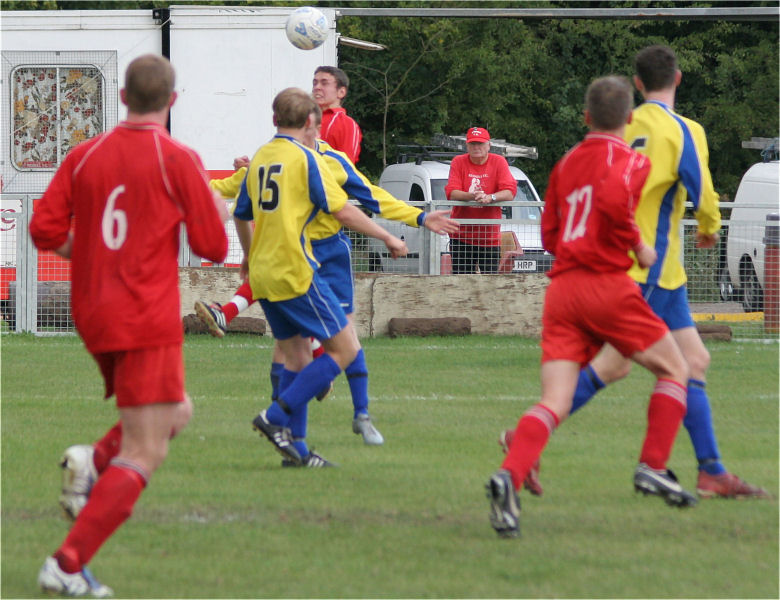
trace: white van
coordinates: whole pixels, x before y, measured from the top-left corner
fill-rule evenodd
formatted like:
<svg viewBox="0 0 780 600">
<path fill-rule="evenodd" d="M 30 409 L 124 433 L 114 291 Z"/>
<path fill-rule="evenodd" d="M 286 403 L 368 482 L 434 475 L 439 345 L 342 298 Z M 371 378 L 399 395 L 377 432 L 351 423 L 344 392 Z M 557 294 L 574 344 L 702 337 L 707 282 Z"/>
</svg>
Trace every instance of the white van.
<svg viewBox="0 0 780 600">
<path fill-rule="evenodd" d="M 541 223 L 542 203 L 535 188 L 523 171 L 511 165 L 510 170 L 517 181 L 517 191 L 514 201 L 532 202 L 539 206 L 502 206 L 503 218 L 516 221 L 502 224 L 501 232 L 514 232 L 517 242 L 524 253 L 512 262 L 510 272 L 545 272 L 551 267 L 553 256 L 543 250 L 541 242 Z M 446 201 L 445 188 L 448 180 L 450 163 L 432 159 L 388 165 L 380 177 L 379 185 L 397 198 L 423 208 L 429 207 L 432 201 L 434 209 L 447 208 L 436 205 L 437 201 Z M 387 251 L 381 243 L 375 244 L 370 241 L 369 269 L 373 271 L 412 273 L 429 273 L 437 270 L 420 263 L 420 258 L 433 254 L 433 264 L 438 265 L 442 253 L 447 254 L 447 237 L 433 236 L 433 240 L 439 244 L 438 248 L 424 248 L 427 236 L 421 234 L 428 231 L 409 227 L 401 223 L 378 218 L 377 222 L 390 232 L 405 240 L 410 254 L 404 259 L 392 260 L 387 255 Z"/>
<path fill-rule="evenodd" d="M 763 309 L 764 269 L 765 248 L 763 243 L 768 214 L 780 212 L 780 161 L 771 161 L 753 165 L 744 175 L 738 188 L 731 213 L 727 243 L 727 265 L 729 282 L 733 288 L 733 298 L 741 298 L 745 312 L 759 311 Z"/>
</svg>

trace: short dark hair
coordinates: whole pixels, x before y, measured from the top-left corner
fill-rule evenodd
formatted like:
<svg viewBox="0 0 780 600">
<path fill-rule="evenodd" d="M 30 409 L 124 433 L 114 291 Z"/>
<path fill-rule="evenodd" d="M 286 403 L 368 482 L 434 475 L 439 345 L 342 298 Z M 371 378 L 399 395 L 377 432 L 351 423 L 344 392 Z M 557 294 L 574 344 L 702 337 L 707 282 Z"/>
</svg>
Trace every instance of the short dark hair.
<svg viewBox="0 0 780 600">
<path fill-rule="evenodd" d="M 313 97 L 302 89 L 296 88 L 286 88 L 277 94 L 272 105 L 275 122 L 277 127 L 292 128 L 303 128 L 306 124 L 309 114 L 313 113 L 319 108 Z"/>
<path fill-rule="evenodd" d="M 338 88 L 349 88 L 349 79 L 346 73 L 341 69 L 336 67 L 330 66 L 320 66 L 315 70 L 315 74 L 322 72 L 330 74 L 334 77 Z"/>
<path fill-rule="evenodd" d="M 635 71 L 646 91 L 651 92 L 665 89 L 673 85 L 678 67 L 675 53 L 670 47 L 663 45 L 655 45 L 644 48 L 637 54 L 634 61 Z"/>
<path fill-rule="evenodd" d="M 162 56 L 153 54 L 147 54 L 134 59 L 127 68 L 125 75 L 125 98 L 129 111 L 138 114 L 144 114 L 158 111 L 166 107 L 174 90 L 175 80 L 175 72 L 168 59 Z"/>
<path fill-rule="evenodd" d="M 628 79 L 621 76 L 611 75 L 596 79 L 588 87 L 585 98 L 586 109 L 590 115 L 592 127 L 601 130 L 614 130 L 627 123 L 628 118 L 633 106 L 633 89 Z"/>
</svg>

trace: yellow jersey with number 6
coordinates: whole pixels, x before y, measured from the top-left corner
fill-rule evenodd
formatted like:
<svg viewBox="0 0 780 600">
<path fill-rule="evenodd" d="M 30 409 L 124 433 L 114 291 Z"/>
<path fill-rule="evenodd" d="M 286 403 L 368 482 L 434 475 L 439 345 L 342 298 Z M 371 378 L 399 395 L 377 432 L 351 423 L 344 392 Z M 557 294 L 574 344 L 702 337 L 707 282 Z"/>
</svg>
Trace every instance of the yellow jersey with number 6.
<svg viewBox="0 0 780 600">
<path fill-rule="evenodd" d="M 255 226 L 248 259 L 250 284 L 254 298 L 280 302 L 300 296 L 308 291 L 315 271 L 319 266 L 313 255 L 311 247 L 309 225 L 320 212 L 332 213 L 340 211 L 347 202 L 347 195 L 338 184 L 320 155 L 289 136 L 277 134 L 271 141 L 260 148 L 253 157 L 238 196 L 234 217 L 243 220 L 254 220 Z"/>
<path fill-rule="evenodd" d="M 633 110 L 631 123 L 626 128 L 625 139 L 630 146 L 650 159 L 651 168 L 637 207 L 635 218 L 644 242 L 654 247 L 658 255 L 656 263 L 648 269 L 641 269 L 635 260 L 628 273 L 635 281 L 668 289 L 676 289 L 684 285 L 687 280 L 681 258 L 680 223 L 685 211 L 685 201 L 692 202 L 699 232 L 713 234 L 719 231 L 721 224 L 718 195 L 714 189 L 708 165 L 708 148 L 704 130 L 698 123 L 677 114 L 669 107 L 660 102 L 648 101 Z"/>
</svg>

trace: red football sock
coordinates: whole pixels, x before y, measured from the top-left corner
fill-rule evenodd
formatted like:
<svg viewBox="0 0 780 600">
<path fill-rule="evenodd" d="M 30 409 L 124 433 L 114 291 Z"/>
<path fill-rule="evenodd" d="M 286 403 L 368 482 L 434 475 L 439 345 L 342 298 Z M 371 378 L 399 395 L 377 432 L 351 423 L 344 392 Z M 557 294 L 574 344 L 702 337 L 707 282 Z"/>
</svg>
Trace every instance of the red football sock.
<svg viewBox="0 0 780 600">
<path fill-rule="evenodd" d="M 659 379 L 650 398 L 648 409 L 648 421 L 647 432 L 639 460 L 654 469 L 665 469 L 681 422 L 686 412 L 686 401 L 687 391 L 683 385 L 668 379 Z"/>
<path fill-rule="evenodd" d="M 312 358 L 315 359 L 322 355 L 325 351 L 324 347 L 319 342 L 319 341 L 314 338 L 309 339 L 314 347 L 316 341 L 316 347 L 317 348 L 313 347 L 312 352 Z"/>
<path fill-rule="evenodd" d="M 122 432 L 122 426 L 121 421 L 115 424 L 102 438 L 94 444 L 94 455 L 93 462 L 98 474 L 102 474 L 108 466 L 110 462 L 119 452 L 121 444 Z"/>
<path fill-rule="evenodd" d="M 519 489 L 531 468 L 540 456 L 552 432 L 559 425 L 559 419 L 552 411 L 542 404 L 537 404 L 528 410 L 519 420 L 510 449 L 502 464 L 502 468 L 508 470 L 511 474 L 515 489 Z"/>
<path fill-rule="evenodd" d="M 225 316 L 226 324 L 228 324 L 239 314 L 239 310 L 236 304 L 232 301 L 222 306 L 222 311 Z"/>
<path fill-rule="evenodd" d="M 60 548 L 54 555 L 63 570 L 70 573 L 80 571 L 90 560 L 100 547 L 131 514 L 133 507 L 146 484 L 147 478 L 141 469 L 126 461 L 114 460 L 99 479 L 91 492 L 89 500 L 80 513 L 70 532 Z"/>
<path fill-rule="evenodd" d="M 247 306 L 252 304 L 254 301 L 250 285 L 248 281 L 245 281 L 234 294 L 234 296 L 239 296 L 243 298 L 247 301 Z M 241 312 L 235 302 L 231 301 L 223 306 L 222 310 L 228 324 Z"/>
</svg>

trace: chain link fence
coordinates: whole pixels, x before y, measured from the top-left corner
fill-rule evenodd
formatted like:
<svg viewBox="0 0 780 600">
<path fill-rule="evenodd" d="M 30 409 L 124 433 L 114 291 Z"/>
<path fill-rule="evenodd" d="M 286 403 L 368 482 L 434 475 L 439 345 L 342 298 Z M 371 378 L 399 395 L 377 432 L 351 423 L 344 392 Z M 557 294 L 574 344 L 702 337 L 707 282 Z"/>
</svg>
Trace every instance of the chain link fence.
<svg viewBox="0 0 780 600">
<path fill-rule="evenodd" d="M 688 277 L 689 301 L 697 323 L 724 328 L 737 340 L 777 341 L 780 300 L 778 289 L 778 221 L 724 221 L 719 242 L 714 249 L 695 248 L 696 220 L 687 219 L 682 222 L 683 258 Z M 2 317 L 0 329 L 3 333 L 27 331 L 42 335 L 72 333 L 74 329 L 70 311 L 70 263 L 51 252 L 37 252 L 26 232 L 36 196 L 29 194 L 1 194 L 0 199 L 0 310 Z M 384 244 L 352 231 L 348 232 L 353 245 L 353 269 L 355 273 L 427 275 L 454 275 L 451 240 L 425 229 L 379 219 L 379 223 L 407 242 L 410 252 L 407 257 L 394 260 L 388 256 Z M 500 239 L 496 272 L 519 276 L 529 272 L 547 272 L 554 258 L 541 249 L 540 210 L 538 203 L 511 202 L 502 205 L 502 218 L 498 225 Z M 226 228 L 230 242 L 229 258 L 224 265 L 208 265 L 190 251 L 183 232 L 179 261 L 181 266 L 238 266 L 242 254 L 232 222 L 228 221 Z M 756 241 L 756 246 L 746 247 L 745 256 L 735 257 L 734 243 L 729 247 L 729 237 Z M 496 225 L 495 220 L 468 219 L 461 224 L 482 227 Z M 436 202 L 436 209 L 451 207 L 454 203 Z"/>
</svg>

